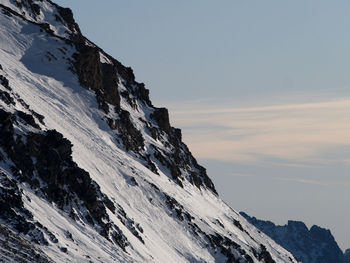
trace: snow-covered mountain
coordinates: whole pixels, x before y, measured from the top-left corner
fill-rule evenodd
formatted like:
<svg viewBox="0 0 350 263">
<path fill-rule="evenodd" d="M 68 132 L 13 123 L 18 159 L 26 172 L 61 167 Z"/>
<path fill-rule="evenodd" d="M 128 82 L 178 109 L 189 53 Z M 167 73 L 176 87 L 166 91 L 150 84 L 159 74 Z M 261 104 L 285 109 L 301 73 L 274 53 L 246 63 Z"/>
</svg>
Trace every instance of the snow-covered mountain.
<svg viewBox="0 0 350 263">
<path fill-rule="evenodd" d="M 343 256 L 347 257 L 345 252 L 345 256 L 339 247 L 330 231 L 315 225 L 308 229 L 304 223 L 299 221 L 288 221 L 288 224 L 283 226 L 276 225 L 269 221 L 260 220 L 254 217 L 251 217 L 242 211 L 241 214 L 251 223 L 293 254 L 297 259 L 304 263 L 342 263 L 346 262 Z"/>
<path fill-rule="evenodd" d="M 181 131 L 170 126 L 167 109 L 153 106 L 144 85 L 136 82 L 132 70 L 122 65 L 82 35 L 70 10 L 59 6 L 48 0 L 0 0 L 0 204 L 0 262 L 243 262 L 297 262 L 292 255 L 254 227 L 219 198 L 204 168 L 199 165 L 181 139 Z"/>
</svg>

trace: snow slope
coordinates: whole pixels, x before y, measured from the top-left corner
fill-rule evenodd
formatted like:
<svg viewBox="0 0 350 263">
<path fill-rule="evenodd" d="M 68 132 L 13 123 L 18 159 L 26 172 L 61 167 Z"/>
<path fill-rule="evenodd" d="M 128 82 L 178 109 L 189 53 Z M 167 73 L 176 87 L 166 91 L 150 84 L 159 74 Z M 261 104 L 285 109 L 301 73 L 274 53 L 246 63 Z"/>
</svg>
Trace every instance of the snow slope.
<svg viewBox="0 0 350 263">
<path fill-rule="evenodd" d="M 25 231 L 4 215 L 0 216 L 0 225 L 26 242 L 31 241 L 32 246 L 43 251 L 48 261 L 59 262 L 270 262 L 297 262 L 292 255 L 250 224 L 240 215 L 229 207 L 218 197 L 210 180 L 182 142 L 179 131 L 169 126 L 166 111 L 155 107 L 149 102 L 147 90 L 131 77 L 130 69 L 124 67 L 82 36 L 78 27 L 70 19 L 69 12 L 48 1 L 12 0 L 0 0 L 0 74 L 2 78 L 0 108 L 2 112 L 1 129 L 5 132 L 10 131 L 8 140 L 2 140 L 0 156 L 0 194 L 15 192 L 23 204 L 9 208 L 9 216 L 13 211 L 30 225 L 30 230 Z M 45 179 L 45 163 L 49 161 L 61 169 L 52 181 Z M 48 151 L 56 150 L 58 160 L 49 160 L 35 149 L 37 145 Z M 28 156 L 31 172 L 22 169 L 21 154 Z M 61 203 L 59 197 L 48 190 L 57 188 L 68 197 Z M 90 202 L 84 192 L 94 192 L 95 199 Z M 3 252 L 0 259 L 10 262 L 10 256 Z M 50 149 L 53 137 L 60 143 Z M 97 53 L 99 62 L 90 63 Z M 63 158 L 61 154 L 70 152 L 70 146 L 72 154 Z M 14 149 L 24 152 L 16 155 Z M 70 176 L 69 169 L 76 172 Z M 14 145 L 5 145 L 12 140 Z M 76 190 L 77 183 L 83 185 Z"/>
</svg>

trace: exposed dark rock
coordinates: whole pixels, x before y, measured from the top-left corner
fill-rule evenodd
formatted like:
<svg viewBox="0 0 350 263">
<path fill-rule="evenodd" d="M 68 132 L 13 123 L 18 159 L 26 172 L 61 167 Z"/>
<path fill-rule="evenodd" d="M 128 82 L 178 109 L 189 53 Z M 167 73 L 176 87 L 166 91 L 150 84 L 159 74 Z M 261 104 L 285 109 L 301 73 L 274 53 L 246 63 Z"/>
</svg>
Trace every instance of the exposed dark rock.
<svg viewBox="0 0 350 263">
<path fill-rule="evenodd" d="M 166 203 L 167 203 L 169 209 L 173 211 L 179 220 L 184 221 L 186 215 L 186 220 L 187 218 L 190 222 L 192 218 L 186 211 L 185 213 L 183 206 L 176 201 L 176 200 L 165 193 L 163 193 L 166 199 Z"/>
<path fill-rule="evenodd" d="M 260 250 L 258 258 L 259 260 L 263 260 L 263 262 L 268 263 L 276 263 L 272 258 L 269 252 L 267 251 L 265 246 L 261 244 L 260 246 Z"/>
<path fill-rule="evenodd" d="M 66 231 L 65 234 L 66 238 L 70 239 L 70 240 L 74 241 L 72 234 L 68 231 Z"/>
<path fill-rule="evenodd" d="M 14 143 L 13 134 L 14 136 L 13 122 L 16 121 L 16 117 L 12 114 L 5 111 L 0 108 L 0 145 L 5 145 L 3 146 L 8 147 Z"/>
<path fill-rule="evenodd" d="M 151 100 L 150 102 L 149 94 L 149 90 L 145 88 L 145 87 L 144 83 L 139 83 L 135 81 L 135 77 L 133 71 L 131 67 L 126 67 L 123 65 L 118 61 L 101 50 L 106 57 L 111 61 L 116 68 L 117 72 L 126 88 L 127 88 L 129 93 L 137 99 L 141 101 L 146 105 L 150 107 L 153 107 Z"/>
<path fill-rule="evenodd" d="M 144 83 L 137 83 L 134 87 L 134 88 L 132 92 L 133 95 L 142 101 L 147 105 L 150 107 L 152 107 L 152 102 L 150 101 L 149 94 L 149 90 L 145 88 L 145 87 Z"/>
<path fill-rule="evenodd" d="M 143 232 L 143 230 L 139 223 L 135 223 L 135 221 L 129 217 L 127 215 L 124 209 L 119 205 L 118 208 L 118 218 L 129 230 L 134 236 L 140 240 L 140 242 L 144 244 L 144 241 L 141 236 L 140 233 L 142 234 Z"/>
<path fill-rule="evenodd" d="M 173 129 L 172 136 L 172 142 L 173 150 L 169 152 L 153 147 L 154 151 L 154 156 L 162 165 L 167 167 L 169 170 L 173 180 L 178 184 L 182 186 L 183 175 L 182 174 L 181 169 L 185 170 L 189 175 L 188 181 L 193 184 L 199 188 L 205 186 L 212 190 L 213 193 L 217 194 L 214 185 L 208 176 L 207 176 L 205 168 L 199 165 L 188 149 L 186 145 L 181 142 L 181 132 L 177 129 Z"/>
<path fill-rule="evenodd" d="M 145 167 L 146 166 L 148 168 L 154 173 L 159 175 L 158 170 L 156 166 L 152 161 L 151 159 L 151 155 L 150 154 L 146 154 L 144 157 L 144 158 L 146 161 Z"/>
<path fill-rule="evenodd" d="M 45 263 L 49 263 L 54 262 L 46 256 L 44 254 L 41 250 L 36 247 L 32 243 L 27 241 L 17 234 L 12 231 L 6 224 L 6 226 L 0 223 L 0 253 L 1 257 L 0 262 L 28 262 Z"/>
<path fill-rule="evenodd" d="M 42 244 L 47 245 L 48 243 L 46 239 L 45 239 L 41 230 L 36 228 L 35 224 L 33 220 L 33 216 L 24 206 L 22 199 L 22 195 L 21 191 L 17 185 L 17 181 L 11 180 L 4 172 L 0 172 L 0 212 L 0 218 L 9 225 L 13 227 L 13 230 L 17 231 L 18 233 L 22 233 L 29 236 L 31 241 L 37 244 Z"/>
<path fill-rule="evenodd" d="M 78 49 L 79 53 L 74 54 L 73 58 L 76 60 L 75 65 L 76 72 L 79 78 L 79 82 L 83 87 L 97 91 L 98 90 L 103 91 L 103 81 L 102 70 L 101 66 L 99 62 L 99 56 L 98 49 L 94 47 L 89 47 L 91 46 L 81 44 Z"/>
<path fill-rule="evenodd" d="M 8 80 L 5 76 L 1 75 L 0 76 L 0 84 L 6 88 L 6 89 L 11 90 L 11 88 L 9 86 L 9 82 Z"/>
<path fill-rule="evenodd" d="M 156 108 L 152 114 L 149 116 L 156 121 L 160 129 L 167 133 L 168 134 L 170 134 L 171 130 L 171 128 L 169 120 L 168 110 L 165 108 Z"/>
<path fill-rule="evenodd" d="M 119 81 L 117 75 L 117 70 L 115 66 L 113 65 L 104 63 L 103 65 L 101 62 L 102 66 L 103 80 L 104 93 L 104 97 L 107 102 L 113 105 L 118 108 L 120 107 L 120 97 L 118 91 L 118 83 Z"/>
<path fill-rule="evenodd" d="M 15 101 L 14 100 L 10 95 L 8 92 L 0 90 L 0 99 L 6 103 L 8 105 L 13 104 L 11 105 L 15 105 Z"/>
<path fill-rule="evenodd" d="M 30 4 L 30 8 L 31 7 L 33 13 L 36 15 L 39 15 L 40 13 L 40 6 L 36 4 L 35 5 L 32 1 Z"/>
<path fill-rule="evenodd" d="M 179 167 L 173 160 L 172 156 L 164 151 L 160 150 L 158 150 L 155 146 L 154 148 L 155 152 L 154 153 L 155 158 L 164 166 L 168 168 L 172 177 L 172 178 L 179 186 L 183 187 L 183 185 L 181 181 L 183 179 L 181 171 Z"/>
<path fill-rule="evenodd" d="M 29 110 L 31 113 L 41 124 L 45 125 L 44 120 L 44 116 L 41 115 L 37 113 L 30 109 Z"/>
<path fill-rule="evenodd" d="M 62 252 L 67 253 L 68 251 L 69 250 L 65 247 L 60 247 L 60 249 Z"/>
<path fill-rule="evenodd" d="M 17 111 L 16 114 L 17 112 L 18 117 L 25 121 L 27 124 L 33 127 L 38 129 L 40 128 L 38 124 L 35 121 L 32 115 L 26 113 L 21 111 Z"/>
<path fill-rule="evenodd" d="M 29 12 L 30 16 L 31 14 L 36 21 L 38 15 L 40 15 L 40 6 L 37 4 L 32 1 L 34 0 L 16 0 L 15 2 L 20 9 L 26 8 Z"/>
<path fill-rule="evenodd" d="M 126 252 L 126 248 L 129 244 L 129 243 L 123 233 L 120 229 L 116 227 L 115 231 L 114 231 L 111 233 L 112 239 L 119 247 L 123 249 L 124 252 Z"/>
<path fill-rule="evenodd" d="M 131 176 L 130 177 L 130 182 L 129 183 L 133 186 L 138 186 L 138 184 L 135 178 Z"/>
<path fill-rule="evenodd" d="M 76 47 L 79 52 L 74 55 L 75 60 L 74 67 L 79 79 L 80 84 L 85 88 L 94 90 L 96 92 L 97 100 L 101 109 L 108 113 L 109 111 L 107 103 L 108 103 L 116 107 L 116 109 L 120 109 L 120 97 L 118 91 L 118 81 L 116 68 L 112 65 L 108 64 L 102 64 L 100 61 L 100 49 L 86 45 L 85 43 L 75 43 Z"/>
<path fill-rule="evenodd" d="M 135 127 L 130 119 L 130 113 L 126 111 L 122 110 L 121 110 L 119 114 L 119 119 L 115 120 L 111 119 L 108 119 L 108 123 L 111 129 L 116 130 L 117 134 L 122 141 L 127 151 L 131 150 L 137 153 L 141 151 L 143 149 L 144 145 L 144 140 L 142 135 L 140 131 L 136 128 Z"/>
<path fill-rule="evenodd" d="M 244 230 L 240 222 L 239 221 L 234 219 L 233 222 L 236 227 L 242 231 L 244 231 Z"/>
<path fill-rule="evenodd" d="M 72 13 L 71 9 L 61 7 L 55 4 L 54 4 L 58 10 L 59 13 L 62 18 L 66 23 L 68 27 L 73 33 L 76 32 L 76 35 L 81 35 L 81 33 L 80 29 L 78 25 L 75 21 L 73 17 L 73 13 Z M 60 18 L 57 18 L 57 20 L 60 20 Z"/>
<path fill-rule="evenodd" d="M 120 94 L 127 102 L 133 109 L 137 109 L 137 101 L 135 97 L 131 96 L 129 92 L 125 90 L 120 93 Z"/>
<path fill-rule="evenodd" d="M 214 223 L 219 225 L 220 227 L 225 228 L 225 227 L 221 222 L 220 220 L 216 219 Z"/>
<path fill-rule="evenodd" d="M 171 213 L 170 215 L 173 216 L 186 223 L 193 235 L 197 236 L 197 239 L 205 242 L 212 250 L 214 254 L 221 253 L 227 257 L 226 262 L 235 262 L 239 263 L 243 262 L 248 263 L 254 263 L 253 259 L 235 242 L 229 238 L 225 236 L 215 233 L 209 234 L 203 231 L 195 222 L 195 218 L 191 214 L 187 212 L 184 208 L 178 201 L 167 194 L 163 192 L 161 192 L 154 184 L 149 184 L 154 187 L 157 192 L 165 197 L 165 201 L 167 206 Z M 261 258 L 265 258 L 268 259 L 268 252 L 265 250 L 255 254 L 257 259 L 261 254 Z M 235 257 L 235 251 L 239 253 L 240 257 Z"/>
<path fill-rule="evenodd" d="M 73 207 L 81 207 L 82 212 L 85 208 L 88 212 L 86 219 L 89 224 L 93 225 L 98 224 L 101 228 L 101 235 L 108 238 L 110 232 L 113 236 L 114 241 L 123 235 L 118 227 L 109 223 L 104 223 L 109 221 L 109 217 L 106 211 L 106 207 L 110 209 L 114 212 L 114 205 L 106 196 L 101 193 L 97 184 L 91 180 L 89 174 L 74 163 L 71 156 L 72 152 L 72 144 L 59 133 L 54 130 L 50 130 L 44 133 L 28 133 L 24 141 L 20 135 L 15 136 L 14 127 L 17 118 L 13 114 L 0 109 L 0 146 L 6 153 L 8 157 L 14 164 L 12 171 L 16 178 L 23 182 L 27 182 L 32 188 L 46 196 L 48 200 L 55 203 L 61 209 L 75 217 Z M 47 244 L 42 234 L 32 223 L 28 223 L 25 218 L 19 217 L 14 228 L 21 232 L 39 231 L 36 235 L 42 238 L 36 242 Z M 13 206 L 17 205 L 20 209 L 23 205 L 20 197 L 14 199 L 15 192 L 11 191 L 8 196 L 12 197 Z M 27 114 L 17 112 L 17 114 L 21 119 L 25 119 L 27 124 L 32 125 L 33 117 L 29 118 Z M 124 246 L 123 249 L 128 245 L 126 238 L 123 238 L 116 243 Z M 16 217 L 10 208 L 7 218 Z M 52 242 L 56 242 L 55 237 L 47 232 Z M 8 206 L 8 203 L 4 203 L 3 206 Z M 78 198 L 79 202 L 74 201 Z M 80 206 L 82 201 L 83 207 Z"/>
<path fill-rule="evenodd" d="M 254 262 L 250 256 L 235 242 L 229 238 L 225 236 L 222 236 L 216 233 L 212 234 L 205 234 L 202 230 L 200 234 L 204 234 L 206 239 L 207 239 L 210 246 L 214 251 L 216 253 L 221 252 L 224 256 L 228 257 L 227 258 L 226 262 L 229 263 L 242 263 L 240 262 L 248 263 L 252 263 Z M 236 258 L 234 251 L 238 252 L 240 256 Z M 198 229 L 198 226 L 194 227 Z"/>
</svg>

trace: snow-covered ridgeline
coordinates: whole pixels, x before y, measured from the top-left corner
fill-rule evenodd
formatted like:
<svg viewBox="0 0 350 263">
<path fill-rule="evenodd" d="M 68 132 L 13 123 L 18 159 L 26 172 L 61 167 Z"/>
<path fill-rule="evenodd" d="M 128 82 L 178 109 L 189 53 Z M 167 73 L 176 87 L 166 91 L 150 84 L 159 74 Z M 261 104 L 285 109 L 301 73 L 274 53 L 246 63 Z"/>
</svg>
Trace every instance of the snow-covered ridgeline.
<svg viewBox="0 0 350 263">
<path fill-rule="evenodd" d="M 139 152 L 127 151 L 122 141 L 108 123 L 108 119 L 120 119 L 120 113 L 112 110 L 115 105 L 108 104 L 109 112 L 102 111 L 96 97 L 96 91 L 82 88 L 72 65 L 74 54 L 78 52 L 77 47 L 55 35 L 70 39 L 72 33 L 67 25 L 58 21 L 55 16 L 58 11 L 50 1 L 21 1 L 36 4 L 41 8 L 35 19 L 33 13 L 11 1 L 0 0 L 0 4 L 5 5 L 34 23 L 30 23 L 19 16 L 1 14 L 0 19 L 0 63 L 2 67 L 0 74 L 10 81 L 11 92 L 7 91 L 16 100 L 16 105 L 8 105 L 0 100 L 1 108 L 13 113 L 19 110 L 31 114 L 31 112 L 18 101 L 20 97 L 35 112 L 44 116 L 44 124 L 39 125 L 43 131 L 55 129 L 72 143 L 73 159 L 78 166 L 88 172 L 104 194 L 111 200 L 119 213 L 106 209 L 110 220 L 121 230 L 129 243 L 125 250 L 99 234 L 97 228 L 83 220 L 73 220 L 61 209 L 41 195 L 37 195 L 35 191 L 24 182 L 19 185 L 23 192 L 25 207 L 32 212 L 34 219 L 55 235 L 57 242 L 51 242 L 42 248 L 54 262 L 80 262 L 85 261 L 106 262 L 223 262 L 230 260 L 240 262 L 267 262 L 270 257 L 276 262 L 296 262 L 289 253 L 259 231 L 229 207 L 211 190 L 205 187 L 199 187 L 189 181 L 190 171 L 198 169 L 192 167 L 181 169 L 182 187 L 172 179 L 167 166 L 154 158 L 152 148 L 171 153 L 174 149 L 169 140 L 169 134 L 159 131 L 159 137 L 152 136 L 147 126 L 152 125 L 157 128 L 157 123 L 152 119 L 155 109 L 130 92 L 127 81 L 119 74 L 118 92 L 127 94 L 120 97 L 120 109 L 125 112 L 133 125 L 142 134 L 143 144 Z M 105 53 L 99 53 L 101 65 L 113 63 Z M 148 154 L 156 168 L 156 172 L 148 167 L 145 159 L 140 158 Z M 35 23 L 49 23 L 53 33 L 48 33 Z M 16 179 L 4 162 L 1 167 L 6 176 Z M 15 124 L 19 132 L 28 133 L 34 129 Z M 186 149 L 181 145 L 180 150 L 185 155 Z M 2 91 L 6 91 L 5 87 L 1 86 Z M 194 163 L 190 160 L 189 165 Z"/>
</svg>

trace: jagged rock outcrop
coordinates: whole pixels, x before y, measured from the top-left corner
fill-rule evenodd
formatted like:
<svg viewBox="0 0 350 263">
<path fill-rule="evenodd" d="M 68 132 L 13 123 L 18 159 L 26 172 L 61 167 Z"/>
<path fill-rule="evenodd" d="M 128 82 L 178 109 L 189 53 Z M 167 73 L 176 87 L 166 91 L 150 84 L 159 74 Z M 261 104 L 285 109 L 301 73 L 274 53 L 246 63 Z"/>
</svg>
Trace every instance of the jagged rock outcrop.
<svg viewBox="0 0 350 263">
<path fill-rule="evenodd" d="M 315 225 L 308 229 L 304 223 L 299 221 L 288 221 L 288 224 L 283 226 L 276 225 L 269 221 L 265 221 L 249 216 L 246 213 L 242 212 L 241 213 L 246 219 L 260 230 L 269 236 L 275 241 L 291 252 L 297 259 L 304 263 L 344 263 L 344 257 L 342 252 L 331 233 L 330 230 L 325 229 Z"/>
<path fill-rule="evenodd" d="M 8 230 L 7 226 L 0 223 L 0 258 L 1 262 L 33 262 L 48 263 L 52 263 L 53 261 L 46 257 L 45 254 L 31 243 L 17 235 L 13 234 L 12 232 Z"/>
<path fill-rule="evenodd" d="M 0 208 L 2 212 L 0 218 L 9 224 L 13 225 L 13 230 L 31 236 L 31 241 L 40 244 L 49 244 L 43 234 L 41 224 L 34 221 L 31 212 L 24 208 L 21 191 L 15 182 L 26 183 L 36 194 L 44 197 L 66 213 L 75 220 L 79 220 L 98 227 L 100 234 L 107 239 L 111 239 L 123 249 L 129 244 L 119 228 L 111 222 L 106 210 L 107 208 L 113 213 L 117 212 L 113 202 L 100 191 L 99 187 L 90 177 L 89 173 L 80 168 L 72 159 L 72 144 L 54 129 L 42 132 L 34 117 L 34 112 L 26 113 L 19 111 L 12 113 L 0 108 L 0 148 L 4 151 L 0 156 L 0 160 L 12 163 L 10 170 L 13 178 L 6 176 L 5 171 L 0 173 L 1 195 Z M 16 99 L 8 93 L 4 100 L 7 105 L 9 99 L 15 104 Z M 48 233 L 54 244 L 58 242 L 54 234 Z M 43 116 L 38 120 L 43 123 Z M 18 127 L 22 132 L 18 133 Z M 31 131 L 33 127 L 35 132 Z"/>
</svg>

